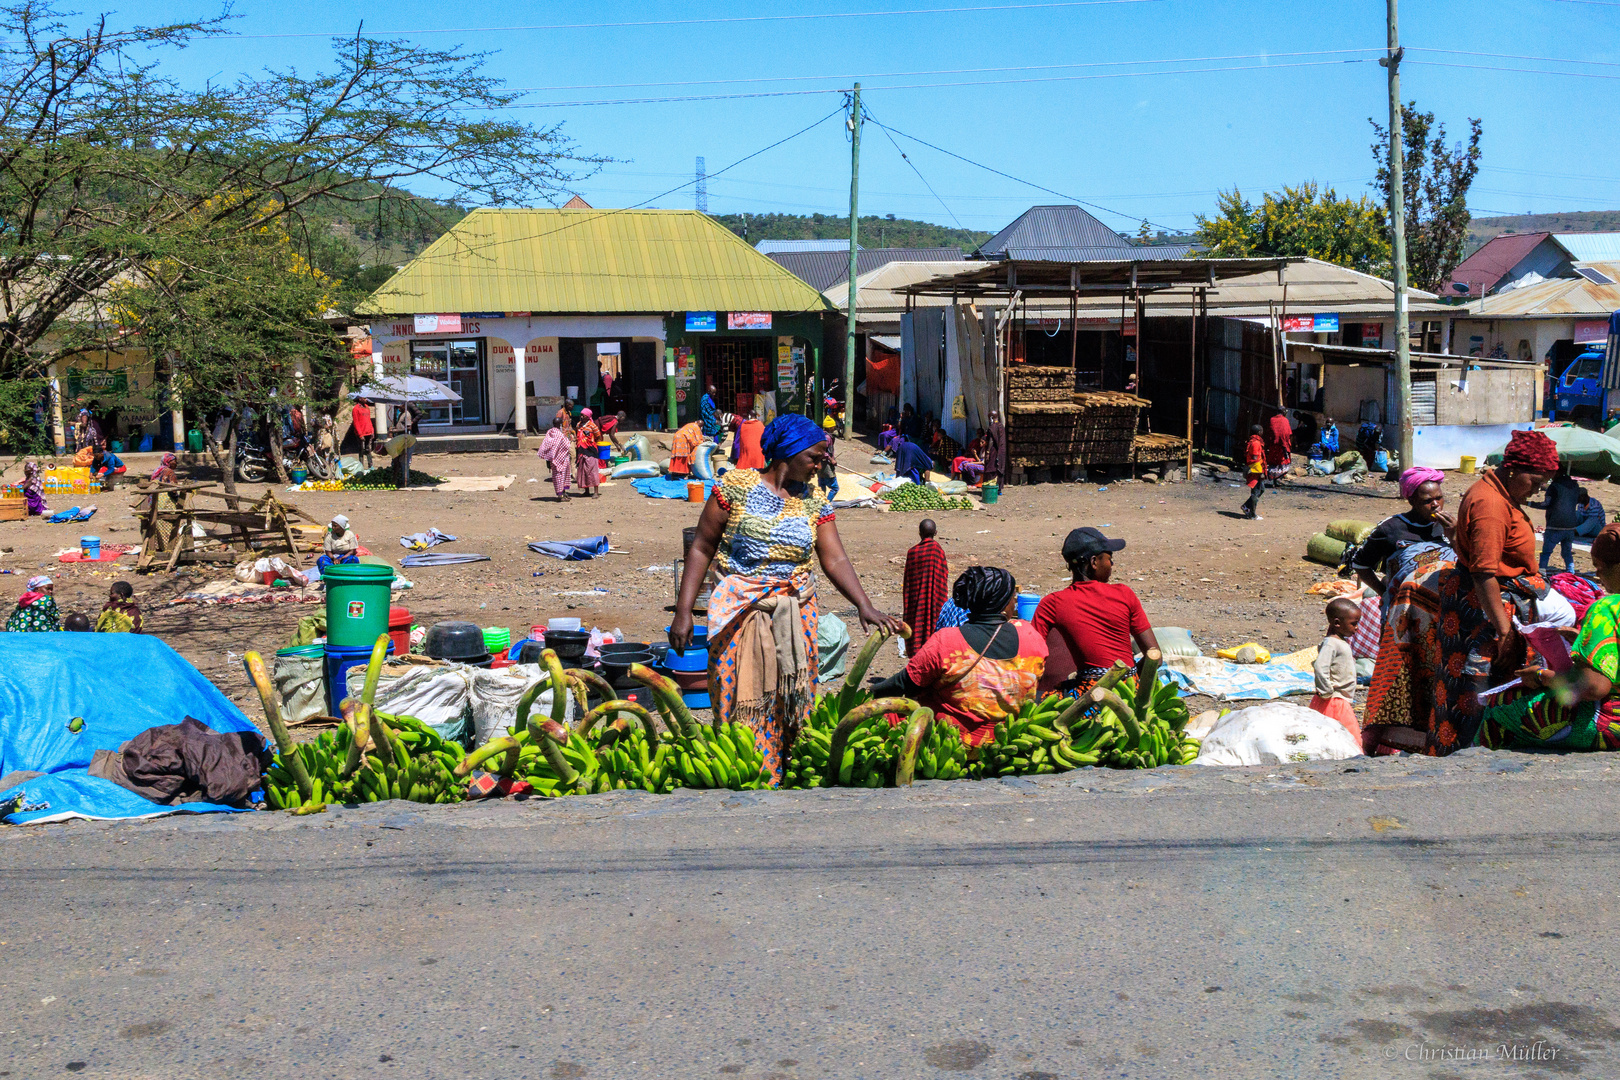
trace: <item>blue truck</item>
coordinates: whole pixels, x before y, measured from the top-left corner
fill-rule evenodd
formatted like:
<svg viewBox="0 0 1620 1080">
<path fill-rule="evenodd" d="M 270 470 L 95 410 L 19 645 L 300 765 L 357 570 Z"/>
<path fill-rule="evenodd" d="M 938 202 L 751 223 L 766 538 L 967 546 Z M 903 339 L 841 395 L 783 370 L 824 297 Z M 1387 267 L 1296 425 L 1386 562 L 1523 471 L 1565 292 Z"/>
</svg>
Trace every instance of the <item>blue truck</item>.
<svg viewBox="0 0 1620 1080">
<path fill-rule="evenodd" d="M 1610 359 L 1617 353 L 1617 337 L 1620 333 L 1620 311 L 1611 315 L 1608 342 L 1588 345 L 1564 366 L 1562 371 L 1550 370 L 1544 402 L 1546 416 L 1550 419 L 1571 421 L 1600 431 L 1609 425 L 1612 413 L 1620 413 L 1620 371 Z"/>
</svg>

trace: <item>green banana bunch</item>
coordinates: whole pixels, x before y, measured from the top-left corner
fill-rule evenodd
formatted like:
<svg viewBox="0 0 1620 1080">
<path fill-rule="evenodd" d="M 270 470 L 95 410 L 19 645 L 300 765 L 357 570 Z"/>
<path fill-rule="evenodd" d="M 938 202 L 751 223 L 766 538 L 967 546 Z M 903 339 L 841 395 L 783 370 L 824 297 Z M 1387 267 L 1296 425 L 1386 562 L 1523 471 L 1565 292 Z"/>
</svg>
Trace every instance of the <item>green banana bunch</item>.
<svg viewBox="0 0 1620 1080">
<path fill-rule="evenodd" d="M 267 774 L 266 797 L 271 808 L 292 810 L 324 803 L 352 803 L 380 801 L 396 798 L 425 803 L 458 802 L 463 792 L 453 773 L 465 753 L 459 744 L 442 739 L 432 728 L 413 717 L 378 713 L 375 718 L 393 727 L 392 753 L 363 756 L 360 766 L 345 776 L 345 767 L 355 736 L 348 724 L 320 734 L 314 741 L 296 744 L 295 754 L 311 781 L 311 797 L 304 799 L 284 757 L 278 754 Z"/>
<path fill-rule="evenodd" d="M 1094 738 L 1093 747 L 1102 749 L 1101 763 L 1113 768 L 1150 768 L 1191 763 L 1198 754 L 1200 742 L 1183 734 L 1191 714 L 1174 682 L 1159 683 L 1157 676 L 1161 656 L 1156 648 L 1145 653 L 1138 679 L 1116 677 L 1123 669 L 1111 670 L 1112 682 L 1101 682 L 1082 699 L 1082 704 L 1098 706 L 1093 717 L 1075 722 L 1070 728 L 1070 739 L 1078 743 L 1081 738 Z"/>
</svg>

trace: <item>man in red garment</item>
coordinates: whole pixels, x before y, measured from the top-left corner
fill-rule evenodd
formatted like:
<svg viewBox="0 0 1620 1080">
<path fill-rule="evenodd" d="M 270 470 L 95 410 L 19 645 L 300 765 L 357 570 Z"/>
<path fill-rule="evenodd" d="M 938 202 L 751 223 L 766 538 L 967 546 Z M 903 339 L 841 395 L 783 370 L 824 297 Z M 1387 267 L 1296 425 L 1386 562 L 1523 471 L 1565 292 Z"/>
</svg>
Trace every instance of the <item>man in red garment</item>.
<svg viewBox="0 0 1620 1080">
<path fill-rule="evenodd" d="M 935 627 L 947 596 L 948 584 L 948 563 L 944 551 L 935 539 L 937 526 L 930 518 L 919 522 L 919 542 L 908 550 L 903 577 L 903 618 L 911 628 L 913 636 L 907 644 L 906 652 L 909 657 L 916 657 Z"/>
<path fill-rule="evenodd" d="M 363 396 L 356 399 L 352 412 L 352 425 L 360 444 L 359 455 L 368 470 L 373 466 L 372 449 L 375 436 L 371 403 Z"/>
</svg>

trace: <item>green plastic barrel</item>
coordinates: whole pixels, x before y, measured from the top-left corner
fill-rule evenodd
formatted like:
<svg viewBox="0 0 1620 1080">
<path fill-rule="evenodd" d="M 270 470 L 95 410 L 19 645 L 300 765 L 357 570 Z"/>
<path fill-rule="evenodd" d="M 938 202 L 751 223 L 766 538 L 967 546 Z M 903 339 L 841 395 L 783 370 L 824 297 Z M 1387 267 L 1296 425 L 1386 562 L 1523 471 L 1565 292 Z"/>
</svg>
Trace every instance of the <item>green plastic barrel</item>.
<svg viewBox="0 0 1620 1080">
<path fill-rule="evenodd" d="M 327 590 L 327 644 L 343 647 L 369 647 L 389 631 L 390 585 L 396 574 L 391 566 L 362 563 L 334 565 L 321 574 Z"/>
</svg>

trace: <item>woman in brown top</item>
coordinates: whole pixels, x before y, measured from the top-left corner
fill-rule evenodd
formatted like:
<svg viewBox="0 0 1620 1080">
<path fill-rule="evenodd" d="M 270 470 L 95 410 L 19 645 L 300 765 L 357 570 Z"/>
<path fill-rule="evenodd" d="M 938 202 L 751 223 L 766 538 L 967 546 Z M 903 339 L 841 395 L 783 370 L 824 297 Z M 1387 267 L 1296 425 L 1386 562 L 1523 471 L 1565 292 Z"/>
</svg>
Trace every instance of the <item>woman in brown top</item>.
<svg viewBox="0 0 1620 1080">
<path fill-rule="evenodd" d="M 1483 709 L 1478 693 L 1508 680 L 1525 659 L 1525 643 L 1512 624 L 1515 613 L 1524 622 L 1537 621 L 1537 602 L 1548 595 L 1547 584 L 1538 576 L 1534 530 L 1521 506 L 1545 486 L 1557 468 L 1557 447 L 1541 432 L 1514 431 L 1499 469 L 1487 470 L 1465 495 L 1458 508 L 1454 535 L 1455 563 L 1440 560 L 1425 573 L 1415 573 L 1384 599 L 1389 610 L 1365 712 L 1364 745 L 1369 754 L 1383 747 L 1440 755 L 1474 744 Z"/>
</svg>

